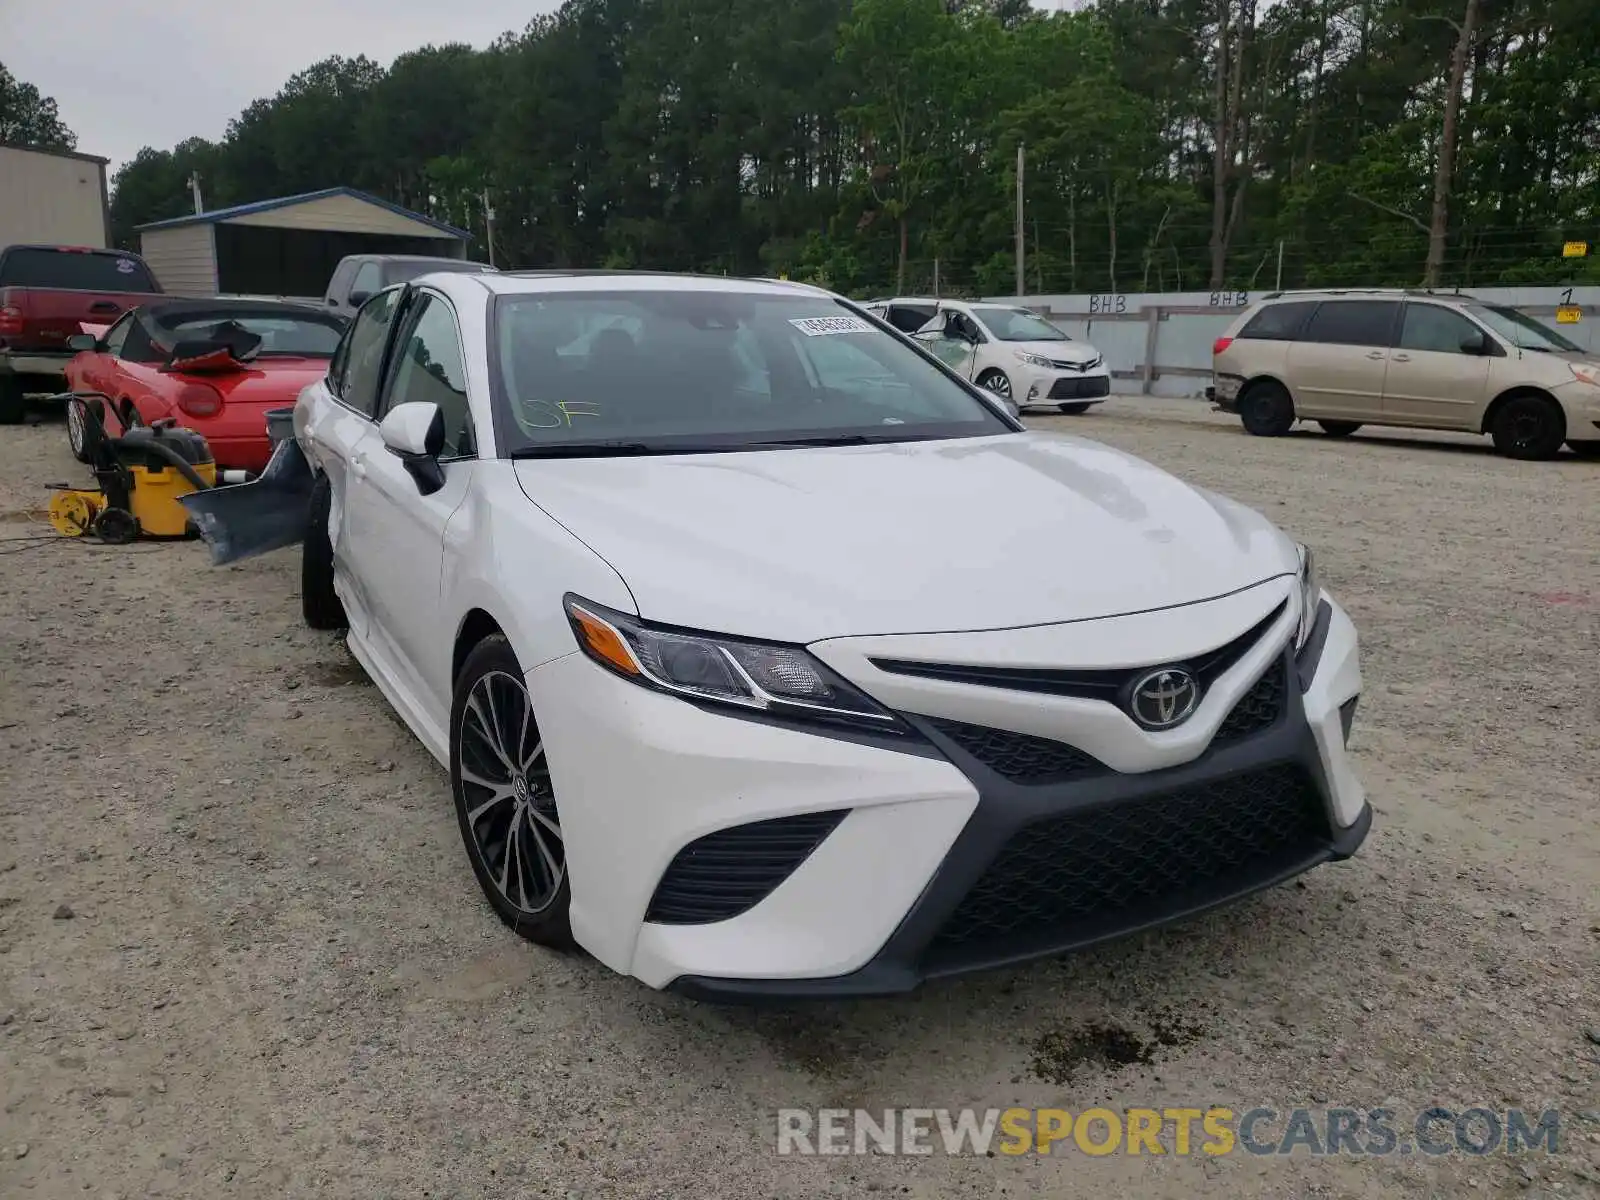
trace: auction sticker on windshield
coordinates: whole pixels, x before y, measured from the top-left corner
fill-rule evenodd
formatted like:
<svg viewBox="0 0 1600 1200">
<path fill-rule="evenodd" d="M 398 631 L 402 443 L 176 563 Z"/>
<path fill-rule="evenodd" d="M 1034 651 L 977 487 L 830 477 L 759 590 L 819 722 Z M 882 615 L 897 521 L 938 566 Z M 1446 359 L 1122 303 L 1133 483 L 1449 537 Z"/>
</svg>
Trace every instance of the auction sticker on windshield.
<svg viewBox="0 0 1600 1200">
<path fill-rule="evenodd" d="M 865 321 L 853 316 L 792 319 L 789 323 L 810 337 L 854 333 L 869 333 L 876 332 L 875 328 Z"/>
</svg>

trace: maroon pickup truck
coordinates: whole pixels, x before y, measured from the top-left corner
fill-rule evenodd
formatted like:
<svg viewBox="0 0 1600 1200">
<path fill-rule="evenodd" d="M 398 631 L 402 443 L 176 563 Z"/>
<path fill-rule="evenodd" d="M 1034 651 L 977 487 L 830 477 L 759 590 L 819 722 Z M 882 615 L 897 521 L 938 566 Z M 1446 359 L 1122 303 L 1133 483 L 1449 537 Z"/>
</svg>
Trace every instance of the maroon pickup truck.
<svg viewBox="0 0 1600 1200">
<path fill-rule="evenodd" d="M 24 397 L 29 393 L 59 393 L 65 389 L 64 370 L 73 353 L 66 345 L 68 338 L 81 332 L 80 323 L 109 326 L 123 313 L 163 291 L 141 256 L 121 251 L 74 247 L 15 245 L 0 249 L 0 425 L 20 423 L 25 413 Z"/>
</svg>

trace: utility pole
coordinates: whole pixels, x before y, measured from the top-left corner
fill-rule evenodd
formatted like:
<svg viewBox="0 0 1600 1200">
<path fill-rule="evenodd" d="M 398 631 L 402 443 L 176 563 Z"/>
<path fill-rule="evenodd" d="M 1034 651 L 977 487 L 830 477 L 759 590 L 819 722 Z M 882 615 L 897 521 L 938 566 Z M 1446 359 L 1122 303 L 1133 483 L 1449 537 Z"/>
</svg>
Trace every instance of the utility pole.
<svg viewBox="0 0 1600 1200">
<path fill-rule="evenodd" d="M 203 200 L 201 190 L 201 176 L 197 170 L 190 175 L 188 182 L 192 195 L 194 214 L 199 215 L 204 212 Z"/>
<path fill-rule="evenodd" d="M 1424 288 L 1432 290 L 1438 286 L 1446 253 L 1448 229 L 1448 210 L 1452 187 L 1459 115 L 1463 100 L 1464 81 L 1478 13 L 1479 0 L 1467 0 L 1462 23 L 1448 22 L 1457 30 L 1458 36 L 1452 55 L 1450 75 L 1436 165 L 1428 247 L 1423 284 Z"/>
<path fill-rule="evenodd" d="M 495 211 L 490 203 L 488 190 L 486 186 L 482 192 L 482 201 L 485 217 L 489 267 L 495 267 L 494 230 Z"/>
<path fill-rule="evenodd" d="M 1019 141 L 1017 150 L 1016 177 L 1015 251 L 1016 273 L 1016 295 L 1020 297 L 1025 294 L 1025 195 L 1024 186 L 1025 164 L 1025 144 Z"/>
<path fill-rule="evenodd" d="M 1282 288 L 1283 265 L 1284 251 L 1284 241 L 1280 238 L 1278 242 L 1277 253 L 1276 284 L 1274 289 L 1281 292 Z"/>
</svg>

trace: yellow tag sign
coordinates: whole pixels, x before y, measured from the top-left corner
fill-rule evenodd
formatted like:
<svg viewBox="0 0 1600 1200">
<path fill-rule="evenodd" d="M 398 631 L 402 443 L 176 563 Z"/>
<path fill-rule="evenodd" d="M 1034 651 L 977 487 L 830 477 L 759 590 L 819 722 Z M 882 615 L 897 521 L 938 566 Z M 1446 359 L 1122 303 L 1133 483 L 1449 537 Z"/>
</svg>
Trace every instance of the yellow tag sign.
<svg viewBox="0 0 1600 1200">
<path fill-rule="evenodd" d="M 1578 324 L 1581 320 L 1581 309 L 1576 306 L 1559 306 L 1556 313 L 1556 320 L 1558 324 Z"/>
<path fill-rule="evenodd" d="M 1565 242 L 1563 249 L 1563 258 L 1577 258 L 1586 257 L 1588 253 L 1588 243 L 1580 241 Z"/>
</svg>

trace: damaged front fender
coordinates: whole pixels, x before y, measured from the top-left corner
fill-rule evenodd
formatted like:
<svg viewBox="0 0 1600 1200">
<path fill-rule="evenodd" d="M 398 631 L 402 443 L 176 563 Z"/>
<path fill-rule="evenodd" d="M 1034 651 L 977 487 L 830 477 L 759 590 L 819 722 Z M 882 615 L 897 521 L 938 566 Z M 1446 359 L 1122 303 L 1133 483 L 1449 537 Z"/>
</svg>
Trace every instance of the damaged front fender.
<svg viewBox="0 0 1600 1200">
<path fill-rule="evenodd" d="M 298 443 L 290 437 L 279 442 L 262 474 L 251 482 L 199 491 L 180 497 L 199 534 L 210 550 L 213 565 L 222 565 L 302 542 L 307 525 L 315 474 Z"/>
</svg>

